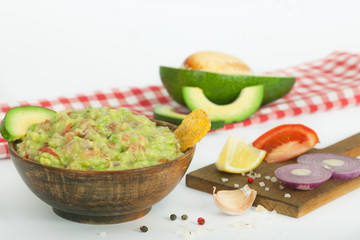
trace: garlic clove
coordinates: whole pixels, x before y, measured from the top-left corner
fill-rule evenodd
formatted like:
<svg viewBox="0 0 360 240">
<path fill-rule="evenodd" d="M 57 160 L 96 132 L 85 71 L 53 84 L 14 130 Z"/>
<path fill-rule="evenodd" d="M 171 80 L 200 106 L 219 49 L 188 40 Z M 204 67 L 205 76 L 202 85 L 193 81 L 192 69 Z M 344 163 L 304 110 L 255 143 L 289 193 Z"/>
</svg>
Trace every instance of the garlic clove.
<svg viewBox="0 0 360 240">
<path fill-rule="evenodd" d="M 252 205 L 256 197 L 257 193 L 254 189 L 250 189 L 248 185 L 245 185 L 243 188 L 234 190 L 221 190 L 216 193 L 215 192 L 216 188 L 214 187 L 213 195 L 215 203 L 223 212 L 229 215 L 237 215 L 241 214 L 249 209 Z"/>
</svg>

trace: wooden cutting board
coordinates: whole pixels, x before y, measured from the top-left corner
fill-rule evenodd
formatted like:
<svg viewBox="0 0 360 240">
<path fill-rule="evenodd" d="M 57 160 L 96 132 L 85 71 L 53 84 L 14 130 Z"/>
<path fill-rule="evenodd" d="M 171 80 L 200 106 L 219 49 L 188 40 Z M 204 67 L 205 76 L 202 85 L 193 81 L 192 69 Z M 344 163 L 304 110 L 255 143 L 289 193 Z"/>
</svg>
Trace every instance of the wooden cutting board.
<svg viewBox="0 0 360 240">
<path fill-rule="evenodd" d="M 296 162 L 296 158 L 285 162 L 269 164 L 264 161 L 253 171 L 256 173 L 261 173 L 261 178 L 256 178 L 254 182 L 250 184 L 247 181 L 248 177 L 240 174 L 234 174 L 221 172 L 216 169 L 215 164 L 212 164 L 192 172 L 186 175 L 186 186 L 209 193 L 213 193 L 213 187 L 216 187 L 216 190 L 227 190 L 236 189 L 233 184 L 237 184 L 241 187 L 248 183 L 250 188 L 256 190 L 258 194 L 253 205 L 256 206 L 260 204 L 270 211 L 275 210 L 279 213 L 293 217 L 300 217 L 340 196 L 360 187 L 360 176 L 350 180 L 329 180 L 319 187 L 309 191 L 294 190 L 286 188 L 280 189 L 279 185 L 281 185 L 280 181 L 274 182 L 266 179 L 265 176 L 274 176 L 274 170 L 279 167 L 288 164 Z M 360 133 L 359 133 L 323 149 L 313 149 L 308 152 L 335 153 L 355 157 L 360 155 Z M 259 186 L 259 182 L 264 182 L 266 187 Z M 288 198 L 284 197 L 287 192 L 292 196 Z M 225 183 L 222 179 L 229 179 Z M 267 192 L 264 187 L 270 188 Z"/>
</svg>

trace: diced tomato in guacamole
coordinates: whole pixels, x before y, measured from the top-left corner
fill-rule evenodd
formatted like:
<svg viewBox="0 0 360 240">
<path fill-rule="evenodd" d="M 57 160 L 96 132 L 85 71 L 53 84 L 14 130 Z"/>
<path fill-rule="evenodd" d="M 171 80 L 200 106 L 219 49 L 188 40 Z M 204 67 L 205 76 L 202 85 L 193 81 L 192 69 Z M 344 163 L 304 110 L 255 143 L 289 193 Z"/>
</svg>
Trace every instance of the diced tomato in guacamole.
<svg viewBox="0 0 360 240">
<path fill-rule="evenodd" d="M 118 170 L 138 168 L 150 166 L 162 163 L 165 159 L 172 160 L 182 155 L 179 144 L 174 135 L 167 127 L 158 126 L 146 117 L 122 108 L 116 109 L 108 107 L 100 108 L 87 107 L 89 108 L 82 110 L 70 110 L 55 114 L 53 118 L 44 122 L 32 125 L 26 134 L 17 145 L 17 150 L 19 154 L 30 159 L 43 164 L 56 167 L 78 170 Z"/>
</svg>

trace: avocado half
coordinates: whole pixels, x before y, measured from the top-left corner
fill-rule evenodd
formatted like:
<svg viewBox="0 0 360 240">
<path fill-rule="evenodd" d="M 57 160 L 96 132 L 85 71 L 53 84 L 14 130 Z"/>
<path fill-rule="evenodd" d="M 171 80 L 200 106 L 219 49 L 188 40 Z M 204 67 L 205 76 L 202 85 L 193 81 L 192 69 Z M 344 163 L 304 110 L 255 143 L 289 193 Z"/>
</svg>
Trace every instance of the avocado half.
<svg viewBox="0 0 360 240">
<path fill-rule="evenodd" d="M 239 95 L 236 100 L 231 103 L 224 105 L 219 105 L 215 104 L 207 99 L 203 92 L 201 88 L 195 87 L 184 87 L 183 90 L 184 99 L 189 109 L 193 110 L 198 109 L 202 109 L 208 113 L 211 121 L 219 121 L 223 120 L 227 124 L 234 122 L 240 122 L 248 118 L 257 111 L 261 104 L 263 98 L 264 90 L 263 85 L 255 85 L 257 86 L 252 86 L 242 89 Z"/>
<path fill-rule="evenodd" d="M 255 75 L 238 75 L 222 74 L 202 71 L 160 66 L 160 73 L 161 81 L 169 93 L 170 96 L 177 102 L 182 105 L 186 105 L 183 95 L 182 89 L 186 86 L 201 88 L 208 100 L 216 104 L 228 104 L 236 100 L 243 88 L 260 84 L 264 86 L 264 96 L 261 104 L 263 105 L 280 98 L 287 94 L 293 87 L 296 78 L 291 76 L 277 76 Z"/>
<path fill-rule="evenodd" d="M 187 115 L 188 114 L 177 112 L 175 108 L 175 107 L 165 104 L 161 105 L 158 105 L 153 108 L 154 119 L 160 120 L 175 124 L 176 125 L 180 125 Z M 223 128 L 225 124 L 224 120 L 211 120 L 211 129 L 216 129 Z"/>
</svg>

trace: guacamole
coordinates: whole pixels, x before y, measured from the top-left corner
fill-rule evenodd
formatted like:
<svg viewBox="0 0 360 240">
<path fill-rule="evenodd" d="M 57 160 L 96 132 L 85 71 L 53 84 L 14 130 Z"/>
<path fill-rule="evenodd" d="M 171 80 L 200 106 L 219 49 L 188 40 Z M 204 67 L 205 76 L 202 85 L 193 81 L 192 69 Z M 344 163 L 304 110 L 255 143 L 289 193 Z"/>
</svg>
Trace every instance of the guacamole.
<svg viewBox="0 0 360 240">
<path fill-rule="evenodd" d="M 98 108 L 89 107 L 83 110 L 69 110 L 57 113 L 49 120 L 36 124 L 31 125 L 26 134 L 17 145 L 17 150 L 20 155 L 39 163 L 55 167 L 79 170 L 93 170 L 95 171 L 132 169 L 150 166 L 173 160 L 182 155 L 179 144 L 171 130 L 166 127 L 158 126 L 145 116 L 136 113 L 122 108 L 116 109 L 108 107 Z"/>
</svg>

